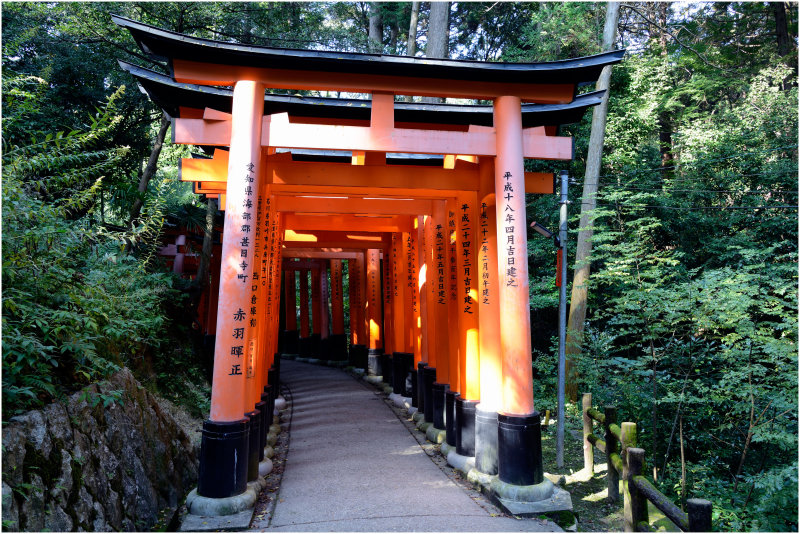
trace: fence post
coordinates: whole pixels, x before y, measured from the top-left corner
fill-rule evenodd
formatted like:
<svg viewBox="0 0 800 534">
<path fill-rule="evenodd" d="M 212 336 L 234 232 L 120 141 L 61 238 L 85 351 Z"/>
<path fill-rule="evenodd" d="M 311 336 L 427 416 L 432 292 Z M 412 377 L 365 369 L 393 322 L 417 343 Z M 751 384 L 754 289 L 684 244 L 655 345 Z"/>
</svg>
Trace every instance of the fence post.
<svg viewBox="0 0 800 534">
<path fill-rule="evenodd" d="M 623 485 L 623 496 L 624 518 L 625 531 L 636 531 L 635 524 L 632 519 L 631 487 L 630 478 L 630 469 L 628 455 L 629 449 L 636 446 L 637 434 L 636 424 L 631 422 L 623 422 L 621 425 L 621 445 L 622 449 L 621 456 L 623 463 L 623 471 L 622 475 Z M 630 524 L 632 530 L 627 530 Z"/>
<path fill-rule="evenodd" d="M 644 470 L 645 452 L 642 448 L 628 448 L 627 455 L 627 473 L 626 478 L 628 495 L 625 496 L 630 498 L 630 517 L 626 509 L 624 529 L 627 532 L 638 531 L 638 524 L 641 522 L 649 522 L 647 500 L 641 493 L 633 482 L 633 477 L 642 475 Z"/>
<path fill-rule="evenodd" d="M 608 406 L 604 408 L 605 421 L 604 425 L 605 431 L 607 470 L 608 496 L 610 502 L 617 502 L 619 499 L 619 475 L 611 460 L 611 453 L 619 453 L 619 450 L 616 436 L 610 430 L 610 425 L 617 423 L 616 407 Z"/>
<path fill-rule="evenodd" d="M 712 504 L 709 500 L 692 498 L 686 501 L 687 509 L 689 532 L 710 532 L 712 527 Z"/>
<path fill-rule="evenodd" d="M 587 412 L 592 406 L 592 393 L 584 393 L 582 397 L 583 437 L 584 470 L 588 472 L 589 476 L 592 477 L 594 470 L 594 459 L 593 446 L 588 440 L 588 436 L 592 433 L 593 427 L 593 423 L 591 418 Z"/>
</svg>

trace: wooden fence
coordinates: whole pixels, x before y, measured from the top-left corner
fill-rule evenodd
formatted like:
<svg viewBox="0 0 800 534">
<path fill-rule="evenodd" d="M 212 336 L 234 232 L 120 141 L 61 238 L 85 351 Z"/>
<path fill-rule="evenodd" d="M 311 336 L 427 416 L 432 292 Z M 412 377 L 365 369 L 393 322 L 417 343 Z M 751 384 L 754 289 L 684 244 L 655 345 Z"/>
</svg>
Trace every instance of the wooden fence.
<svg viewBox="0 0 800 534">
<path fill-rule="evenodd" d="M 621 474 L 623 482 L 624 531 L 629 532 L 638 531 L 647 532 L 656 530 L 649 523 L 647 502 L 650 502 L 684 532 L 711 532 L 712 503 L 704 499 L 687 499 L 685 512 L 673 503 L 644 477 L 645 451 L 637 446 L 637 432 L 635 423 L 625 422 L 618 426 L 616 407 L 605 407 L 603 414 L 592 407 L 592 393 L 586 393 L 582 396 L 584 468 L 590 473 L 594 471 L 594 446 L 606 454 L 608 468 L 607 472 L 608 496 L 613 503 L 619 500 L 619 480 Z M 604 430 L 603 439 L 593 433 L 593 421 L 598 422 Z"/>
</svg>

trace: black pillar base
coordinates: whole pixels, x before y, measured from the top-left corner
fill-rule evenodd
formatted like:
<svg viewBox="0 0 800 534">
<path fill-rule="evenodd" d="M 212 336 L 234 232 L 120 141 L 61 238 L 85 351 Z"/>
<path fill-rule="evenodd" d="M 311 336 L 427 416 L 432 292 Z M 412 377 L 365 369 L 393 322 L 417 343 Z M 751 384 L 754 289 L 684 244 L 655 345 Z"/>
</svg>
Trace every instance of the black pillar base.
<svg viewBox="0 0 800 534">
<path fill-rule="evenodd" d="M 436 373 L 436 369 L 431 367 L 426 366 L 424 372 L 424 409 L 425 421 L 433 423 L 434 420 L 433 415 L 434 408 L 433 393 L 433 384 L 435 381 Z"/>
<path fill-rule="evenodd" d="M 273 363 L 272 365 L 275 369 L 275 383 L 278 388 L 278 393 L 280 390 L 280 374 L 281 358 L 279 353 L 273 354 Z"/>
<path fill-rule="evenodd" d="M 393 367 L 392 372 L 392 378 L 393 392 L 406 397 L 406 381 L 410 364 L 413 360 L 413 354 L 399 352 L 395 352 L 392 357 L 392 363 Z"/>
<path fill-rule="evenodd" d="M 249 431 L 248 418 L 232 422 L 213 422 L 208 420 L 203 423 L 199 468 L 198 489 L 198 495 L 211 498 L 224 498 L 242 494 L 247 488 L 248 462 L 240 460 L 248 458 L 249 440 Z"/>
<path fill-rule="evenodd" d="M 410 373 L 411 377 L 411 400 L 412 407 L 417 407 L 419 410 L 419 371 L 413 368 L 413 357 L 412 355 L 411 364 L 411 369 Z"/>
<path fill-rule="evenodd" d="M 457 426 L 456 429 L 456 452 L 460 455 L 470 457 L 475 455 L 475 410 L 479 401 L 464 400 L 459 397 L 456 401 L 455 405 Z"/>
<path fill-rule="evenodd" d="M 425 380 L 424 376 L 426 367 L 427 369 L 427 364 L 423 362 L 419 362 L 417 365 L 417 385 L 416 389 L 417 393 L 417 406 L 420 413 L 424 414 L 425 402 Z"/>
<path fill-rule="evenodd" d="M 389 384 L 393 384 L 393 358 L 392 354 L 382 352 L 382 353 L 379 357 L 381 374 L 384 383 Z"/>
<path fill-rule="evenodd" d="M 331 352 L 330 337 L 326 338 L 321 338 L 320 341 L 318 356 L 317 357 L 322 360 L 331 360 Z"/>
<path fill-rule="evenodd" d="M 479 472 L 491 475 L 497 474 L 498 454 L 498 416 L 497 412 L 482 410 L 480 403 L 476 408 L 475 417 L 475 467 Z"/>
<path fill-rule="evenodd" d="M 347 336 L 344 334 L 332 334 L 329 338 L 330 350 L 329 359 L 336 361 L 347 361 L 348 357 L 347 350 Z"/>
<path fill-rule="evenodd" d="M 461 397 L 458 392 L 448 390 L 445 393 L 445 419 L 446 443 L 452 447 L 456 447 L 456 436 L 457 422 L 455 406 L 456 400 Z"/>
<path fill-rule="evenodd" d="M 247 478 L 248 482 L 257 480 L 259 473 L 259 457 L 260 435 L 260 431 L 261 413 L 257 410 L 245 414 L 249 419 L 249 437 Z"/>
<path fill-rule="evenodd" d="M 288 330 L 284 332 L 284 353 L 291 354 L 299 354 L 299 332 L 296 330 Z"/>
<path fill-rule="evenodd" d="M 498 477 L 503 482 L 515 485 L 533 485 L 543 482 L 540 417 L 538 411 L 523 415 L 498 413 Z"/>
<path fill-rule="evenodd" d="M 313 342 L 311 336 L 304 338 L 299 338 L 299 344 L 298 353 L 300 357 L 309 358 L 314 357 L 313 350 Z"/>
<path fill-rule="evenodd" d="M 381 360 L 381 356 L 383 353 L 382 349 L 378 348 L 374 349 L 371 348 L 367 350 L 367 374 L 373 376 L 381 376 L 382 372 Z"/>
<path fill-rule="evenodd" d="M 321 344 L 321 335 L 318 333 L 312 333 L 309 338 L 310 340 L 310 348 L 311 358 L 320 358 Z"/>
<path fill-rule="evenodd" d="M 449 385 L 435 382 L 432 385 L 433 424 L 434 428 L 441 430 L 445 430 L 445 397 L 446 393 L 449 389 Z"/>
<path fill-rule="evenodd" d="M 266 445 L 266 429 L 272 422 L 271 417 L 268 423 L 267 421 L 268 399 L 268 394 L 262 394 L 259 402 L 255 404 L 255 408 L 259 413 L 259 444 L 258 446 L 259 462 L 264 461 L 264 449 Z"/>
<path fill-rule="evenodd" d="M 363 369 L 367 370 L 367 349 L 365 345 L 359 344 L 355 344 L 350 346 L 350 364 L 354 367 Z"/>
</svg>

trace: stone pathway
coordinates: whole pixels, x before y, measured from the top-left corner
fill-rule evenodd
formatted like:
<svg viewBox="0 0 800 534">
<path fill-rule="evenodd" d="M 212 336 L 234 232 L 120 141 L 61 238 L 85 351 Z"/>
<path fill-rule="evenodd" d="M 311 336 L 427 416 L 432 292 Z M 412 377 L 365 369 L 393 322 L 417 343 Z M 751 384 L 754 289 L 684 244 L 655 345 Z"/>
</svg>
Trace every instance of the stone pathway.
<svg viewBox="0 0 800 534">
<path fill-rule="evenodd" d="M 463 488 L 432 460 L 386 402 L 382 393 L 338 369 L 284 360 L 281 364 L 282 380 L 291 392 L 293 407 L 288 450 L 274 512 L 254 518 L 250 531 L 401 531 L 474 532 L 561 531 L 554 523 L 535 519 L 517 519 L 505 515 L 483 498 Z"/>
</svg>

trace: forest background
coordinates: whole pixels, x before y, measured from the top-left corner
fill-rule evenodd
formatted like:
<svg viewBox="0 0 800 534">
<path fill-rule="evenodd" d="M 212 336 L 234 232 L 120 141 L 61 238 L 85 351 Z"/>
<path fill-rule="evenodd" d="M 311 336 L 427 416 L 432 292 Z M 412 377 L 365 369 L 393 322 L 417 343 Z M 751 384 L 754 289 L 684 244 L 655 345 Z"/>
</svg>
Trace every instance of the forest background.
<svg viewBox="0 0 800 534">
<path fill-rule="evenodd" d="M 613 68 L 605 141 L 596 197 L 582 197 L 591 115 L 561 131 L 576 138 L 575 160 L 570 163 L 530 162 L 530 170 L 557 171 L 565 167 L 577 181 L 570 194 L 570 254 L 578 231 L 581 207 L 590 208 L 593 248 L 582 344 L 572 354 L 576 391 L 593 392 L 596 405 L 616 404 L 622 419 L 636 422 L 659 488 L 676 501 L 697 495 L 714 502 L 714 526 L 720 530 L 797 530 L 798 478 L 797 304 L 798 188 L 797 3 L 621 3 L 615 48 L 627 48 L 625 62 Z M 2 4 L 2 264 L 3 420 L 101 380 L 121 366 L 130 366 L 149 385 L 203 415 L 208 406 L 207 361 L 191 328 L 191 308 L 208 275 L 192 283 L 168 273 L 156 255 L 165 226 L 183 226 L 201 234 L 218 213 L 177 180 L 177 159 L 190 156 L 186 147 L 162 144 L 170 124 L 117 65 L 118 58 L 159 70 L 109 18 L 114 13 L 189 35 L 268 46 L 432 56 L 490 61 L 541 62 L 600 53 L 606 4 L 596 3 L 415 2 L 7 3 Z M 555 252 L 551 242 L 531 232 L 528 245 L 537 406 L 555 407 L 556 322 Z M 556 229 L 558 208 L 556 196 L 528 196 L 528 218 Z M 569 403 L 567 416 L 578 422 L 579 407 Z M 682 486 L 680 448 L 685 451 L 685 482 Z"/>
</svg>

